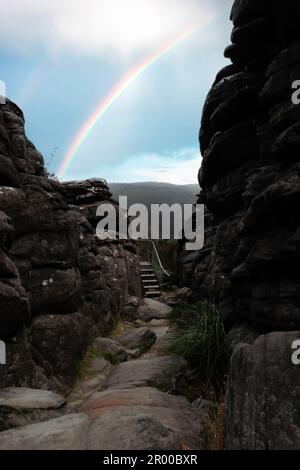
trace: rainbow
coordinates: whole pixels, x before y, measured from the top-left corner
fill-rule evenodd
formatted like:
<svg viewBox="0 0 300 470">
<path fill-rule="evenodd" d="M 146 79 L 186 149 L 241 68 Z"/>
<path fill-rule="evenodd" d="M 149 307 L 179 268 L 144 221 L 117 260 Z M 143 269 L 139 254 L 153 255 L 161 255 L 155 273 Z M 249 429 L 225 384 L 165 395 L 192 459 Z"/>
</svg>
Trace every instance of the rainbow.
<svg viewBox="0 0 300 470">
<path fill-rule="evenodd" d="M 70 165 L 76 156 L 79 148 L 90 132 L 94 127 L 98 121 L 110 108 L 116 101 L 137 78 L 142 74 L 153 64 L 163 56 L 182 42 L 197 32 L 202 28 L 208 25 L 209 22 L 217 16 L 214 14 L 208 14 L 202 22 L 193 25 L 174 39 L 163 46 L 135 66 L 127 73 L 123 77 L 111 90 L 109 93 L 101 102 L 84 123 L 72 141 L 58 169 L 58 176 L 62 178 Z"/>
</svg>

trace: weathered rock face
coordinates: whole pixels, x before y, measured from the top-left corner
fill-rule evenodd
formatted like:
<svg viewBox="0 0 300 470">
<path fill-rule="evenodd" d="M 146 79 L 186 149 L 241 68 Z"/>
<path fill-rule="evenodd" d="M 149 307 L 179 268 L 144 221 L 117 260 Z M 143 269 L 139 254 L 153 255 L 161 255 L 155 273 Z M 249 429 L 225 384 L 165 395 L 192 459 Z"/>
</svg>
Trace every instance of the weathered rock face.
<svg viewBox="0 0 300 470">
<path fill-rule="evenodd" d="M 272 450 L 299 449 L 300 441 L 299 425 L 300 421 L 300 381 L 299 366 L 291 364 L 291 344 L 300 337 L 300 331 L 295 332 L 276 332 L 265 335 L 260 335 L 253 344 L 240 343 L 234 350 L 231 360 L 231 368 L 227 394 L 226 429 L 226 448 L 231 449 L 247 449 Z"/>
<path fill-rule="evenodd" d="M 203 161 L 199 174 L 201 190 L 199 201 L 207 206 L 206 225 L 206 242 L 203 250 L 193 255 L 181 250 L 180 265 L 184 285 L 192 285 L 196 297 L 214 299 L 226 319 L 228 330 L 235 325 L 249 325 L 259 336 L 254 345 L 240 348 L 234 355 L 230 373 L 230 382 L 227 400 L 227 448 L 300 448 L 300 436 L 299 399 L 299 385 L 294 378 L 299 371 L 291 362 L 290 332 L 300 330 L 300 273 L 299 268 L 300 250 L 299 213 L 300 191 L 300 106 L 292 103 L 292 83 L 300 78 L 300 36 L 299 29 L 300 5 L 297 0 L 268 2 L 264 0 L 235 0 L 231 17 L 233 22 L 232 43 L 225 51 L 225 55 L 233 62 L 218 74 L 205 102 L 200 133 L 200 142 Z M 266 348 L 274 343 L 276 338 L 277 355 L 273 356 Z M 272 336 L 261 335 L 279 331 Z"/>
<path fill-rule="evenodd" d="M 111 194 L 105 182 L 97 179 L 80 182 L 62 183 L 49 179 L 45 171 L 42 157 L 25 135 L 23 114 L 15 104 L 8 100 L 0 108 L 0 339 L 5 340 L 7 347 L 7 364 L 0 366 L 0 387 L 19 386 L 62 389 L 71 383 L 75 373 L 75 365 L 85 348 L 88 338 L 98 332 L 104 334 L 113 326 L 132 296 L 140 298 L 141 292 L 138 263 L 134 243 L 100 242 L 96 236 L 96 209 L 101 201 L 111 201 Z"/>
</svg>

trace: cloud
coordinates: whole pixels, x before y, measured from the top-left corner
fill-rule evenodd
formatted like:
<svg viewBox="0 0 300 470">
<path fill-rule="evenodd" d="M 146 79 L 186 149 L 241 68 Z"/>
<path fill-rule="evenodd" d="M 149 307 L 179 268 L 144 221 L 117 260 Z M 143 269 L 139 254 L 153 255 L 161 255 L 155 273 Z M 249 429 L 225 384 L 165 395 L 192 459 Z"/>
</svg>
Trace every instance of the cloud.
<svg viewBox="0 0 300 470">
<path fill-rule="evenodd" d="M 118 169 L 119 173 L 115 173 L 113 178 L 107 178 L 111 181 L 120 181 L 124 182 L 143 181 L 164 182 L 176 184 L 197 184 L 197 177 L 201 162 L 201 156 L 198 148 L 190 147 L 192 148 L 184 148 L 169 152 L 145 154 L 136 155 L 130 158 L 126 161 L 126 165 L 122 166 Z"/>
<path fill-rule="evenodd" d="M 211 14 L 222 8 L 230 0 L 96 0 L 1 0 L 0 31 L 1 44 L 20 52 L 42 49 L 52 53 L 65 51 L 80 54 L 94 54 L 107 57 L 117 53 L 126 57 L 139 52 L 157 47 L 166 40 L 179 34 L 186 28 L 198 21 L 202 21 Z"/>
<path fill-rule="evenodd" d="M 186 147 L 167 152 L 162 152 L 142 153 L 129 156 L 117 164 L 101 164 L 101 176 L 111 183 L 114 182 L 120 182 L 124 183 L 149 181 L 154 182 L 162 182 L 181 185 L 186 184 L 198 184 L 197 176 L 201 163 L 201 155 L 198 147 Z M 86 164 L 77 170 L 72 169 L 66 174 L 64 180 L 83 179 L 89 178 L 98 173 L 90 170 Z"/>
</svg>

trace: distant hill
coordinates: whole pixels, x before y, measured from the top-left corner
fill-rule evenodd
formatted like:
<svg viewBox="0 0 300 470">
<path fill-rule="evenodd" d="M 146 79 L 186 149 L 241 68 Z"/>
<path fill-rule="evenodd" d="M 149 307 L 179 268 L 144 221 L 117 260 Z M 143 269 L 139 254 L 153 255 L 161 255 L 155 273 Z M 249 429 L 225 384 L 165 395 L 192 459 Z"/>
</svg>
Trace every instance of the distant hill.
<svg viewBox="0 0 300 470">
<path fill-rule="evenodd" d="M 131 205 L 135 203 L 142 203 L 148 207 L 152 204 L 159 204 L 166 203 L 170 205 L 174 203 L 178 203 L 181 205 L 195 203 L 196 201 L 196 196 L 200 190 L 199 186 L 191 184 L 187 185 L 176 185 L 167 183 L 151 182 L 139 182 L 137 183 L 109 183 L 110 190 L 113 194 L 113 198 L 117 200 L 120 195 L 126 195 L 128 198 L 128 204 Z"/>
<path fill-rule="evenodd" d="M 176 185 L 167 183 L 151 182 L 139 182 L 137 183 L 109 183 L 109 187 L 113 195 L 114 199 L 118 200 L 119 196 L 128 196 L 128 206 L 137 203 L 143 204 L 148 208 L 149 220 L 148 218 L 149 228 L 149 239 L 150 237 L 150 228 L 153 223 L 150 216 L 151 212 L 151 204 L 161 204 L 165 203 L 171 206 L 175 203 L 182 205 L 187 204 L 195 204 L 197 199 L 196 196 L 199 193 L 200 189 L 198 185 Z M 174 235 L 174 226 L 173 219 L 171 216 L 170 224 L 171 232 L 170 239 L 173 239 Z M 159 226 L 159 232 L 161 235 L 161 229 Z"/>
</svg>

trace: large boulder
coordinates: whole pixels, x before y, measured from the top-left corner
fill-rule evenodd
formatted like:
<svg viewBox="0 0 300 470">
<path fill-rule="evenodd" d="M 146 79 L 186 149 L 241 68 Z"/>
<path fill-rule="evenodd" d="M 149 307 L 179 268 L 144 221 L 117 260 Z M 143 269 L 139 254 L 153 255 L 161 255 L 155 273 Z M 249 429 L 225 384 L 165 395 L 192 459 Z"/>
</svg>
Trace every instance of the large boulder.
<svg viewBox="0 0 300 470">
<path fill-rule="evenodd" d="M 136 328 L 125 333 L 124 333 L 116 338 L 118 342 L 128 349 L 134 350 L 135 349 L 140 349 L 141 351 L 145 351 L 151 347 L 155 343 L 156 339 L 156 335 L 151 329 L 144 327 Z"/>
<path fill-rule="evenodd" d="M 251 449 L 268 450 L 289 450 L 298 449 L 300 445 L 300 410 L 299 406 L 300 394 L 300 381 L 299 366 L 292 363 L 292 355 L 295 350 L 291 348 L 294 341 L 300 339 L 300 331 L 296 332 L 276 332 L 259 336 L 253 344 L 240 343 L 236 346 L 232 356 L 226 402 L 226 426 L 225 433 L 227 449 L 239 449 L 247 450 Z"/>
<path fill-rule="evenodd" d="M 122 345 L 117 341 L 109 338 L 101 337 L 97 337 L 93 343 L 94 347 L 98 353 L 106 355 L 115 357 L 121 360 L 125 360 L 126 356 L 126 350 L 124 346 Z"/>
<path fill-rule="evenodd" d="M 85 414 L 70 414 L 65 416 L 40 423 L 34 424 L 11 430 L 2 432 L 0 442 L 0 450 L 87 450 L 88 444 L 88 432 L 90 425 L 90 420 Z"/>
<path fill-rule="evenodd" d="M 144 321 L 149 321 L 153 319 L 163 319 L 168 317 L 172 310 L 172 308 L 167 305 L 152 299 L 144 299 L 144 301 L 139 307 L 137 311 L 137 314 L 138 318 Z"/>
</svg>

